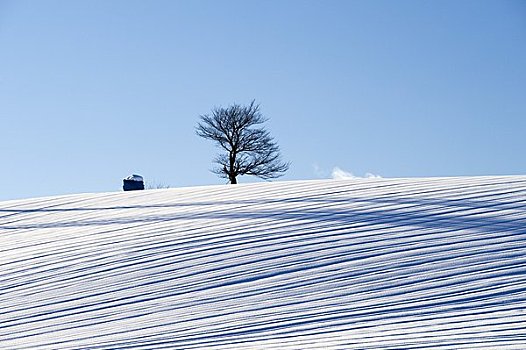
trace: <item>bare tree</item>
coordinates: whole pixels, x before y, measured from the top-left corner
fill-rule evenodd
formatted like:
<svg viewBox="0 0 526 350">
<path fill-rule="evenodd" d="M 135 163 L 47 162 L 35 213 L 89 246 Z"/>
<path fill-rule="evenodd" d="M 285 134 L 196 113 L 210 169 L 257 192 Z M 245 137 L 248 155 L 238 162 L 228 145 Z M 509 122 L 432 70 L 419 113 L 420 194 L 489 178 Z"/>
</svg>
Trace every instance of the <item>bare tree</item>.
<svg viewBox="0 0 526 350">
<path fill-rule="evenodd" d="M 162 182 L 147 182 L 145 187 L 147 190 L 160 189 L 169 189 L 170 187 L 171 186 Z"/>
<path fill-rule="evenodd" d="M 272 179 L 283 175 L 289 169 L 289 164 L 280 160 L 279 148 L 267 130 L 258 126 L 269 120 L 261 114 L 259 105 L 253 101 L 247 106 L 234 104 L 226 108 L 213 108 L 211 114 L 201 115 L 196 130 L 197 135 L 213 141 L 225 152 L 218 155 L 214 161 L 219 165 L 212 171 L 220 176 L 228 179 L 231 184 L 236 184 L 238 175 L 252 175 L 264 179 Z"/>
</svg>

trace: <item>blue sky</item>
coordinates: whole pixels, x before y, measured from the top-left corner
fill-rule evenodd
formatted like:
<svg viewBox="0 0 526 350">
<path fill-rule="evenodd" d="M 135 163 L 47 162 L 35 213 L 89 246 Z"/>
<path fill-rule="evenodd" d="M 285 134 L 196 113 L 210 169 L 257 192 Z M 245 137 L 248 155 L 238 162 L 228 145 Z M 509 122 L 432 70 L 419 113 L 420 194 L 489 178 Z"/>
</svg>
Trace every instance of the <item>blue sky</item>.
<svg viewBox="0 0 526 350">
<path fill-rule="evenodd" d="M 163 183 L 175 187 L 226 183 L 208 170 L 217 151 L 213 144 L 196 136 L 194 130 L 200 114 L 208 113 L 212 107 L 257 100 L 269 121 L 266 125 L 281 147 L 283 158 L 293 164 L 283 180 L 329 178 L 334 166 L 362 177 L 366 173 L 395 177 L 526 174 L 526 1 L 110 1 L 0 1 L 0 150 L 3 172 L 0 200 L 80 192 L 120 191 L 122 178 L 132 173 L 142 174 L 149 183 Z M 242 177 L 240 183 L 256 180 Z"/>
</svg>

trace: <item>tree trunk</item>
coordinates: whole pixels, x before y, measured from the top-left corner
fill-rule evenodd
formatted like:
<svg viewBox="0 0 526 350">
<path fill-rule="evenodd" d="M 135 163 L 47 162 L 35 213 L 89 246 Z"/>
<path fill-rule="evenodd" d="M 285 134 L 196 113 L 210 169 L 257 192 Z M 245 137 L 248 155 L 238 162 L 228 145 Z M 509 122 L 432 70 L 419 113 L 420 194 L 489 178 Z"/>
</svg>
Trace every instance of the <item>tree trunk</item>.
<svg viewBox="0 0 526 350">
<path fill-rule="evenodd" d="M 237 158 L 236 152 L 234 149 L 234 147 L 236 146 L 232 145 L 233 150 L 231 152 L 230 150 L 229 159 L 229 175 L 228 173 L 229 179 L 231 184 L 237 184 L 236 174 L 235 173 L 235 169 L 234 171 L 236 156 Z"/>
</svg>

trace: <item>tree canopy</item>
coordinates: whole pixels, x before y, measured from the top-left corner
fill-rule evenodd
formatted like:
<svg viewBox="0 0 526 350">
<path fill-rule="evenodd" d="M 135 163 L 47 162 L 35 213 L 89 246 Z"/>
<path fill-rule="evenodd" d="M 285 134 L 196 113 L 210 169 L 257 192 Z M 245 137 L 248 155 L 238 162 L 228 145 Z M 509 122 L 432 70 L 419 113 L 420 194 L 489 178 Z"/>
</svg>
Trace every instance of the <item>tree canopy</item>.
<svg viewBox="0 0 526 350">
<path fill-rule="evenodd" d="M 260 126 L 268 120 L 261 114 L 259 105 L 254 100 L 247 106 L 234 104 L 226 108 L 219 107 L 213 108 L 210 114 L 201 115 L 196 130 L 197 135 L 215 142 L 224 152 L 217 155 L 215 162 L 218 166 L 211 171 L 229 180 L 231 184 L 236 184 L 238 175 L 252 175 L 264 179 L 270 179 L 282 176 L 288 169 L 290 164 L 281 160 L 279 147 L 267 130 Z"/>
</svg>

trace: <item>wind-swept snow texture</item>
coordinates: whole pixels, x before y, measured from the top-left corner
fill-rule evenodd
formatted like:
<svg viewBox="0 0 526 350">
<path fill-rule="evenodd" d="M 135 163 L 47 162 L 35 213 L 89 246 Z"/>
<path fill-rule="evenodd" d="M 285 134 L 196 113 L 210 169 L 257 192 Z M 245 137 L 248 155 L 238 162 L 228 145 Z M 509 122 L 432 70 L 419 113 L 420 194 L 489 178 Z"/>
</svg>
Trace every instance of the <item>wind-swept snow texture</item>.
<svg viewBox="0 0 526 350">
<path fill-rule="evenodd" d="M 526 176 L 498 177 L 302 181 L 67 196 L 0 202 L 0 349 L 526 349 Z"/>
</svg>

